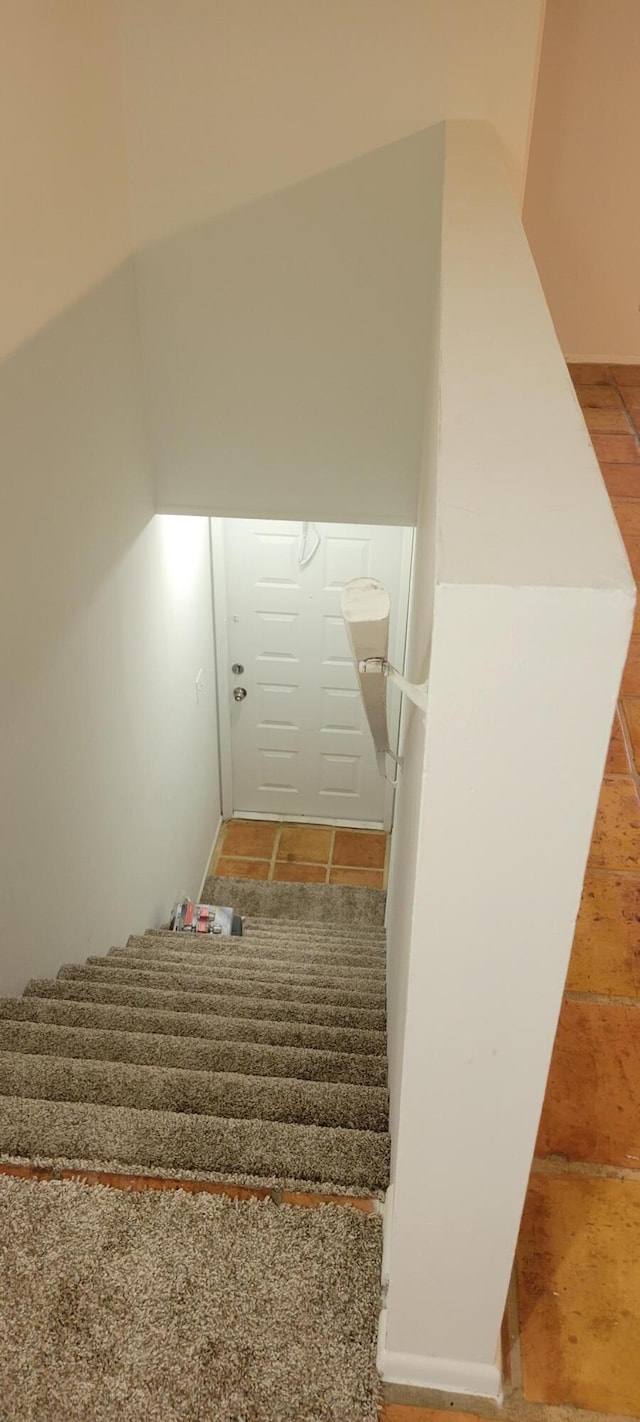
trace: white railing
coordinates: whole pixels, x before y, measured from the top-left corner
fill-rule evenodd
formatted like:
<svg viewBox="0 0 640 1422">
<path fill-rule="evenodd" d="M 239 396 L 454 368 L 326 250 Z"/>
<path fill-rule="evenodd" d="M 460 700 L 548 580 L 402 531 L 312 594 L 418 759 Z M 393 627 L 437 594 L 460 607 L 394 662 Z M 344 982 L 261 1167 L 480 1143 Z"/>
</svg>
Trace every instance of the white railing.
<svg viewBox="0 0 640 1422">
<path fill-rule="evenodd" d="M 387 756 L 402 770 L 402 758 L 396 755 L 390 747 L 387 713 L 387 679 L 392 680 L 403 694 L 408 696 L 424 714 L 427 706 L 427 683 L 417 685 L 409 682 L 390 663 L 387 656 L 389 635 L 390 599 L 386 588 L 377 579 L 362 577 L 345 584 L 341 597 L 341 608 L 350 644 L 364 708 L 374 745 L 379 772 L 387 780 Z M 396 785 L 397 779 L 390 782 Z"/>
</svg>

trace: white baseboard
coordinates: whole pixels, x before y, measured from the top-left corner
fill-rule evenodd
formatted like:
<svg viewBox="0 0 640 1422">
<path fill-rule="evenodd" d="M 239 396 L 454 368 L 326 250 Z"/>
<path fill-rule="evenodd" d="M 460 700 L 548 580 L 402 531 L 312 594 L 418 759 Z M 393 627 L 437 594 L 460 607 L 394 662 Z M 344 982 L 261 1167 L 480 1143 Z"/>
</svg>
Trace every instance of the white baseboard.
<svg viewBox="0 0 640 1422">
<path fill-rule="evenodd" d="M 372 820 L 368 821 L 343 819 L 338 821 L 334 818 L 315 816 L 310 820 L 309 816 L 292 814 L 282 815 L 274 812 L 246 811 L 234 811 L 233 818 L 237 820 L 264 821 L 274 823 L 289 824 L 294 823 L 304 825 L 322 825 L 340 829 L 345 828 L 350 828 L 363 830 L 384 831 L 383 820 Z"/>
<path fill-rule="evenodd" d="M 502 1378 L 499 1363 L 483 1364 L 461 1360 L 394 1352 L 386 1348 L 386 1308 L 380 1314 L 377 1356 L 377 1368 L 384 1382 L 400 1384 L 446 1393 L 453 1393 L 485 1398 L 498 1402 L 502 1401 Z"/>
<path fill-rule="evenodd" d="M 201 902 L 201 897 L 208 874 L 209 868 L 214 850 L 223 820 L 222 814 L 218 820 L 206 863 L 195 902 Z"/>
</svg>

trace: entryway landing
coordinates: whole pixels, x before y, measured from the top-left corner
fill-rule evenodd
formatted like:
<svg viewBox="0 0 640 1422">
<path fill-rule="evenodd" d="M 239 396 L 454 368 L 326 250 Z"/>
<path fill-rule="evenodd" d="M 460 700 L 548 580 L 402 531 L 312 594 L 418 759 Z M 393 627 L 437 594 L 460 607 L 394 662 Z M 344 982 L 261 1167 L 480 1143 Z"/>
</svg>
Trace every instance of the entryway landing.
<svg viewBox="0 0 640 1422">
<path fill-rule="evenodd" d="M 281 882 L 300 882 L 354 886 L 382 890 L 386 888 L 390 842 L 390 835 L 380 831 L 348 829 L 324 825 L 239 819 L 233 819 L 222 824 L 208 873 L 220 877 L 242 878 Z"/>
</svg>

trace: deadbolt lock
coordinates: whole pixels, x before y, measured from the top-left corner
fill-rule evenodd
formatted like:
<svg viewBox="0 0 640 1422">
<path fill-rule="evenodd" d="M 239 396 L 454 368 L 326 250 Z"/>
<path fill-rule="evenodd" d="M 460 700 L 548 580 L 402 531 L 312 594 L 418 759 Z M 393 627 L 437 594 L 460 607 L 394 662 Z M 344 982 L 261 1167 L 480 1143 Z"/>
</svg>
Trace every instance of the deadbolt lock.
<svg viewBox="0 0 640 1422">
<path fill-rule="evenodd" d="M 239 663 L 234 663 L 232 666 L 232 673 L 237 676 L 242 675 L 244 671 L 244 666 Z"/>
</svg>

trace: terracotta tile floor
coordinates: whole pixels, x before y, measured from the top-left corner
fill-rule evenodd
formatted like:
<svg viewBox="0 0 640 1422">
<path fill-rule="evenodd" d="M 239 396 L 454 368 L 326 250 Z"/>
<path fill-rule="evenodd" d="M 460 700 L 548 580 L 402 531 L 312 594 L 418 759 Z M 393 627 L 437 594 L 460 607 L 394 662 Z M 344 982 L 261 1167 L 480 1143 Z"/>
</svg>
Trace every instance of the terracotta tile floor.
<svg viewBox="0 0 640 1422">
<path fill-rule="evenodd" d="M 349 885 L 379 889 L 386 887 L 386 881 L 390 836 L 382 832 L 354 830 L 317 825 L 234 819 L 223 824 L 213 854 L 210 867 L 210 874 L 285 882 L 307 882 Z"/>
<path fill-rule="evenodd" d="M 614 1418 L 640 1416 L 640 614 L 638 609 L 610 745 L 527 1199 L 504 1332 L 507 1378 L 503 1409 L 475 1402 L 482 1418 L 504 1418 L 506 1422 L 580 1422 L 580 1409 Z M 570 368 L 636 578 L 640 578 L 640 367 L 582 366 Z M 386 1422 L 472 1422 L 461 1398 L 450 1400 L 464 1410 L 440 1412 L 408 1405 L 402 1389 L 387 1388 Z"/>
</svg>

